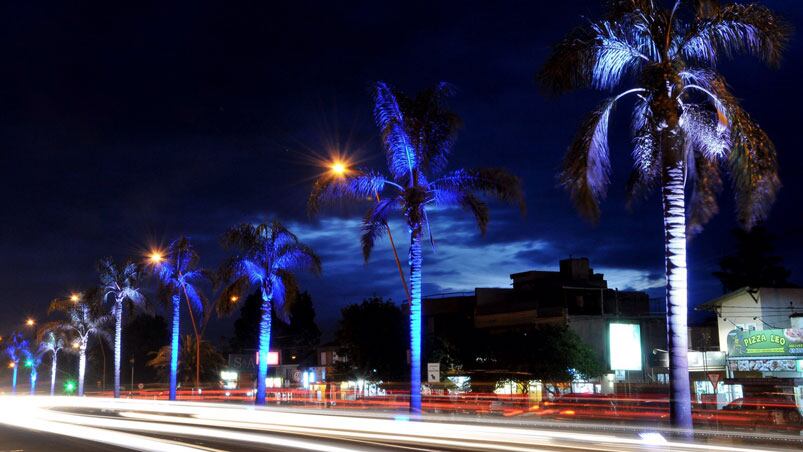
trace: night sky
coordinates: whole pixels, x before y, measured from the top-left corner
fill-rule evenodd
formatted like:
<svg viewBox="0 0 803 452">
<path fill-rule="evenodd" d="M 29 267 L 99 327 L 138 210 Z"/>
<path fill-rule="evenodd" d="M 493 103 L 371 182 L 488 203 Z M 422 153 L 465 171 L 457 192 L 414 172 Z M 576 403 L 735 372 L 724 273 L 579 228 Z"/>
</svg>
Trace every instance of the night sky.
<svg viewBox="0 0 803 452">
<path fill-rule="evenodd" d="M 373 294 L 401 299 L 403 295 L 386 241 L 376 248 L 371 262 L 365 266 L 359 248 L 359 208 L 333 208 L 315 220 L 307 218 L 305 202 L 313 179 L 322 172 L 317 161 L 338 150 L 369 168 L 382 169 L 385 162 L 371 114 L 370 83 L 382 79 L 410 93 L 444 79 L 459 88 L 452 105 L 465 121 L 450 167 L 504 166 L 524 178 L 528 204 L 526 217 L 504 206 L 495 206 L 487 237 L 481 237 L 466 213 L 442 210 L 431 216 L 438 249 L 425 251 L 424 294 L 469 290 L 477 286 L 509 287 L 508 273 L 557 267 L 557 259 L 586 255 L 613 287 L 647 290 L 654 296 L 663 295 L 663 238 L 659 199 L 654 195 L 629 212 L 624 207 L 624 186 L 631 163 L 627 103 L 612 116 L 613 183 L 598 225 L 580 219 L 555 179 L 561 159 L 585 113 L 607 95 L 588 90 L 554 98 L 544 96 L 532 79 L 552 45 L 583 18 L 599 16 L 600 1 L 542 2 L 458 1 L 428 2 L 208 2 L 34 2 L 4 2 L 0 14 L 0 159 L 3 212 L 0 224 L 0 332 L 18 327 L 29 314 L 41 319 L 49 300 L 95 283 L 98 257 L 141 258 L 148 249 L 186 233 L 198 246 L 204 266 L 215 267 L 224 255 L 217 242 L 222 232 L 234 223 L 279 218 L 320 253 L 325 266 L 322 278 L 302 278 L 314 301 L 323 330 L 330 332 L 341 307 Z M 803 281 L 801 152 L 799 144 L 803 70 L 800 34 L 794 37 L 779 71 L 768 69 L 750 56 L 720 65 L 738 97 L 777 144 L 784 187 L 766 225 L 779 237 L 779 248 L 796 281 Z M 736 225 L 731 192 L 725 189 L 719 215 L 690 243 L 690 300 L 694 305 L 722 292 L 711 273 L 733 244 L 728 231 Z M 803 4 L 778 0 L 764 2 L 803 30 Z M 402 254 L 406 255 L 405 227 L 392 223 Z M 213 328 L 217 334 L 229 334 L 226 321 Z"/>
</svg>

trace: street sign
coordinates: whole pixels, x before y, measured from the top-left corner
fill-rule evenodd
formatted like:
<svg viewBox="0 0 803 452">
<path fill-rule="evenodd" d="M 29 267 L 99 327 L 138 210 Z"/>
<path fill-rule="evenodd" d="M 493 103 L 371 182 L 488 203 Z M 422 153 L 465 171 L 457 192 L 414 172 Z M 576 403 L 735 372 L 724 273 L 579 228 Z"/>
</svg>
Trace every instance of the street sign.
<svg viewBox="0 0 803 452">
<path fill-rule="evenodd" d="M 719 381 L 720 377 L 720 373 L 708 373 L 707 376 L 713 387 L 714 392 L 716 395 L 717 389 L 717 385 Z"/>
<path fill-rule="evenodd" d="M 435 383 L 440 381 L 440 363 L 428 363 L 427 368 L 427 381 L 430 383 Z"/>
</svg>

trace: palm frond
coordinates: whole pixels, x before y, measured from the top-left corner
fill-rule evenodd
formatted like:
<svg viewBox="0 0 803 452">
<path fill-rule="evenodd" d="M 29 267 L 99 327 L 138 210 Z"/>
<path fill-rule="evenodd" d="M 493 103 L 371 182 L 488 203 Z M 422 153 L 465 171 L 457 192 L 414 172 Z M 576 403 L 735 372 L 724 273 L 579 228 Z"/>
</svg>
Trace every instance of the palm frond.
<svg viewBox="0 0 803 452">
<path fill-rule="evenodd" d="M 773 66 L 779 64 L 784 49 L 789 40 L 791 27 L 769 9 L 760 4 L 730 4 L 718 9 L 716 13 L 707 17 L 701 17 L 689 31 L 683 40 L 679 51 L 685 58 L 715 64 L 720 53 L 729 57 L 736 52 L 745 52 L 758 57 Z"/>
<path fill-rule="evenodd" d="M 720 175 L 719 164 L 717 160 L 708 158 L 702 155 L 695 155 L 690 153 L 692 160 L 689 165 L 690 173 L 689 180 L 693 182 L 693 189 L 689 204 L 687 224 L 687 235 L 691 237 L 702 231 L 703 226 L 719 212 L 717 197 L 722 188 L 722 180 Z"/>
<path fill-rule="evenodd" d="M 405 117 L 399 103 L 406 100 L 402 94 L 392 89 L 387 83 L 381 81 L 376 83 L 373 90 L 374 106 L 374 117 L 382 137 L 382 141 L 386 151 L 389 169 L 394 177 L 398 180 L 405 178 L 418 166 L 415 150 L 405 128 Z"/>
<path fill-rule="evenodd" d="M 731 128 L 731 150 L 728 161 L 730 174 L 735 195 L 739 221 L 747 227 L 751 227 L 766 218 L 780 188 L 781 184 L 778 174 L 778 163 L 774 144 L 764 131 L 745 112 L 738 114 Z"/>
<path fill-rule="evenodd" d="M 327 175 L 320 178 L 313 184 L 313 188 L 308 199 L 307 209 L 310 216 L 316 216 L 322 207 L 340 200 L 361 201 L 373 199 L 376 193 L 381 193 L 385 187 L 386 179 L 380 174 L 370 171 L 366 171 L 354 176 L 342 177 L 334 177 Z"/>
<path fill-rule="evenodd" d="M 564 162 L 564 167 L 561 177 L 562 184 L 568 189 L 572 200 L 580 213 L 594 222 L 599 218 L 599 201 L 606 196 L 609 181 L 610 169 L 608 142 L 608 128 L 609 116 L 615 101 L 615 97 L 607 100 L 588 116 L 582 125 L 569 149 Z"/>
<path fill-rule="evenodd" d="M 293 304 L 297 299 L 299 292 L 299 284 L 292 272 L 282 270 L 277 271 L 273 281 L 273 297 L 272 302 L 274 311 L 279 319 L 289 325 L 291 318 L 290 312 Z"/>
<path fill-rule="evenodd" d="M 469 193 L 491 196 L 503 202 L 517 205 L 523 213 L 526 209 L 522 180 L 503 168 L 477 168 L 473 169 L 460 169 L 449 173 L 429 185 L 436 205 L 462 205 L 464 194 Z"/>
<path fill-rule="evenodd" d="M 367 262 L 377 239 L 384 235 L 387 230 L 387 224 L 390 212 L 397 200 L 391 198 L 387 198 L 378 202 L 369 209 L 364 216 L 361 227 L 361 244 L 364 260 Z"/>
</svg>

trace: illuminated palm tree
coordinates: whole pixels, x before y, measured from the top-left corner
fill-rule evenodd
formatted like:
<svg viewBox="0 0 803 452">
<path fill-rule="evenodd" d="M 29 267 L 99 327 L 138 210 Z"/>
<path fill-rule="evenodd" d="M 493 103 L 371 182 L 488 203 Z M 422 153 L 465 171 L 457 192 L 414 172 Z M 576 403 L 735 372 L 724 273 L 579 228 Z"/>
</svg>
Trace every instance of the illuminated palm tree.
<svg viewBox="0 0 803 452">
<path fill-rule="evenodd" d="M 86 353 L 90 337 L 96 335 L 107 341 L 112 340 L 107 329 L 114 317 L 103 313 L 102 309 L 101 296 L 98 290 L 93 290 L 83 294 L 74 294 L 67 298 L 61 298 L 53 300 L 49 307 L 48 313 L 59 312 L 66 316 L 65 320 L 56 321 L 43 326 L 43 330 L 52 331 L 61 331 L 71 336 L 71 347 L 66 350 L 76 352 L 79 356 L 78 371 L 78 396 L 83 396 L 86 365 Z"/>
<path fill-rule="evenodd" d="M 300 271 L 310 271 L 318 275 L 322 269 L 320 259 L 312 249 L 300 242 L 297 237 L 276 220 L 268 224 L 242 224 L 227 231 L 222 240 L 224 247 L 236 250 L 238 254 L 224 262 L 220 271 L 220 281 L 225 285 L 216 303 L 218 313 L 222 315 L 230 313 L 238 302 L 244 299 L 245 292 L 253 287 L 259 290 L 262 298 L 259 342 L 256 404 L 260 405 L 265 404 L 266 391 L 267 363 L 271 337 L 271 309 L 285 324 L 289 322 L 290 307 L 297 298 L 299 290 L 294 273 Z"/>
<path fill-rule="evenodd" d="M 58 354 L 65 346 L 65 338 L 60 332 L 52 331 L 45 331 L 44 336 L 39 345 L 39 351 L 40 355 L 44 355 L 50 353 L 52 354 L 51 367 L 51 378 L 50 395 L 53 396 L 55 392 L 55 388 Z"/>
<path fill-rule="evenodd" d="M 99 261 L 98 270 L 101 282 L 102 298 L 105 303 L 111 296 L 113 305 L 112 310 L 115 319 L 114 356 L 114 398 L 120 398 L 120 377 L 122 322 L 123 305 L 126 300 L 135 306 L 144 307 L 145 299 L 138 286 L 142 273 L 140 265 L 129 261 L 123 266 L 116 265 L 110 257 Z"/>
<path fill-rule="evenodd" d="M 765 216 L 779 189 L 775 148 L 767 136 L 741 107 L 714 65 L 719 57 L 748 52 L 775 66 L 788 39 L 788 27 L 767 8 L 754 4 L 731 4 L 721 7 L 716 0 L 674 1 L 671 9 L 663 9 L 657 0 L 615 0 L 604 19 L 578 27 L 556 46 L 539 77 L 547 89 L 557 93 L 588 86 L 602 90 L 628 88 L 604 101 L 584 122 L 565 158 L 562 180 L 580 212 L 595 221 L 599 215 L 599 201 L 606 196 L 610 170 L 607 136 L 609 115 L 617 101 L 630 94 L 635 103 L 632 126 L 635 167 L 628 186 L 631 197 L 653 187 L 661 190 L 664 219 L 668 343 L 670 360 L 671 424 L 689 429 L 692 425 L 687 357 L 687 274 L 686 259 L 687 233 L 697 232 L 718 211 L 716 197 L 722 186 L 720 166 L 729 170 L 741 222 L 749 227 Z M 691 193 L 687 210 L 687 193 Z"/>
<path fill-rule="evenodd" d="M 25 354 L 25 367 L 30 368 L 30 395 L 35 395 L 37 379 L 38 379 L 38 368 L 42 361 L 43 353 L 40 349 L 36 350 L 32 350 L 29 348 L 24 350 Z"/>
<path fill-rule="evenodd" d="M 203 269 L 198 268 L 199 256 L 187 238 L 182 236 L 170 244 L 165 258 L 156 262 L 156 273 L 160 282 L 159 292 L 161 300 L 170 300 L 169 304 L 172 309 L 172 326 L 169 383 L 169 400 L 176 400 L 176 389 L 179 353 L 180 315 L 181 298 L 183 296 L 187 304 L 195 334 L 196 353 L 195 360 L 195 385 L 199 388 L 200 370 L 200 337 L 193 313 L 195 311 L 203 315 L 208 302 L 197 284 L 209 278 Z"/>
<path fill-rule="evenodd" d="M 12 367 L 12 394 L 16 394 L 17 379 L 20 360 L 24 358 L 27 354 L 28 346 L 28 341 L 24 339 L 23 335 L 18 332 L 14 332 L 11 336 L 5 349 L 6 353 L 10 360 Z"/>
<path fill-rule="evenodd" d="M 461 207 L 473 214 L 482 233 L 485 233 L 489 219 L 489 209 L 481 195 L 489 195 L 524 208 L 524 198 L 520 179 L 501 169 L 493 168 L 446 170 L 448 157 L 455 141 L 461 122 L 458 116 L 447 108 L 446 100 L 454 92 L 450 85 L 442 83 L 423 91 L 414 97 L 409 97 L 379 81 L 374 88 L 374 117 L 381 132 L 391 178 L 369 171 L 342 178 L 327 176 L 316 181 L 309 200 L 310 212 L 317 212 L 321 204 L 341 198 L 348 198 L 361 201 L 374 200 L 363 219 L 361 240 L 364 258 L 368 259 L 376 240 L 386 233 L 389 215 L 396 209 L 402 213 L 409 227 L 411 244 L 409 253 L 410 285 L 411 413 L 421 413 L 421 331 L 422 245 L 426 233 L 434 246 L 434 241 L 429 225 L 428 212 L 435 208 L 450 207 Z"/>
</svg>

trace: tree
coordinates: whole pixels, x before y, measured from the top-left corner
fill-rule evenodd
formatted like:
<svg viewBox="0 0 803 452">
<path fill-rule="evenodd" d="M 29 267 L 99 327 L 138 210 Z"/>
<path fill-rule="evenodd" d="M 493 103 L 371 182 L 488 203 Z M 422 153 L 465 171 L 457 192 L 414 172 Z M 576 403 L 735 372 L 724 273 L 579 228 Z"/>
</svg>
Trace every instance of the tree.
<svg viewBox="0 0 803 452">
<path fill-rule="evenodd" d="M 170 329 L 167 320 L 163 316 L 144 312 L 140 312 L 129 318 L 125 326 L 127 333 L 124 338 L 123 349 L 127 351 L 127 357 L 138 381 L 150 382 L 157 381 L 160 377 L 153 367 L 146 365 L 151 358 L 151 352 L 158 350 L 166 344 L 170 343 Z M 169 378 L 169 374 L 164 376 Z M 190 363 L 194 363 L 193 359 Z"/>
<path fill-rule="evenodd" d="M 68 298 L 54 299 L 49 306 L 48 313 L 61 312 L 67 319 L 48 323 L 41 328 L 45 331 L 60 331 L 72 335 L 77 348 L 68 348 L 67 350 L 77 351 L 79 355 L 78 384 L 78 396 L 84 396 L 84 384 L 86 369 L 86 354 L 90 336 L 97 336 L 109 342 L 110 336 L 107 329 L 112 320 L 112 316 L 103 313 L 101 295 L 97 289 L 81 294 L 74 294 Z"/>
<path fill-rule="evenodd" d="M 56 331 L 43 331 L 44 336 L 40 342 L 39 349 L 39 354 L 42 355 L 50 353 L 52 358 L 51 363 L 51 379 L 50 394 L 52 397 L 55 393 L 55 388 L 58 353 L 65 348 L 65 338 L 62 332 Z"/>
<path fill-rule="evenodd" d="M 403 377 L 408 370 L 407 358 L 408 326 L 403 311 L 390 300 L 384 300 L 378 297 L 371 297 L 358 304 L 349 305 L 341 310 L 341 317 L 336 334 L 336 342 L 342 347 L 339 353 L 346 357 L 345 370 L 351 377 L 376 381 L 380 380 L 393 381 Z"/>
<path fill-rule="evenodd" d="M 178 370 L 182 383 L 190 383 L 196 370 L 195 362 L 198 355 L 203 364 L 200 369 L 200 377 L 206 380 L 214 379 L 225 363 L 224 357 L 207 341 L 201 339 L 199 347 L 190 335 L 184 335 L 181 340 L 177 355 L 173 355 L 172 345 L 162 347 L 156 352 L 151 352 L 152 358 L 146 364 L 155 369 L 163 378 L 173 372 L 172 367 L 173 356 L 177 356 Z"/>
<path fill-rule="evenodd" d="M 671 425 L 689 429 L 692 425 L 687 358 L 687 276 L 686 257 L 687 233 L 697 232 L 717 211 L 716 196 L 722 187 L 720 165 L 729 168 L 741 222 L 748 227 L 765 217 L 779 187 L 775 148 L 767 136 L 740 105 L 715 67 L 718 58 L 741 52 L 751 53 L 774 65 L 778 63 L 789 35 L 787 26 L 768 9 L 757 4 L 730 4 L 722 7 L 715 0 L 675 1 L 671 10 L 663 9 L 657 0 L 620 0 L 612 2 L 606 18 L 578 27 L 556 46 L 539 76 L 545 87 L 557 93 L 587 86 L 606 91 L 633 82 L 635 86 L 607 99 L 587 117 L 568 150 L 561 179 L 581 213 L 595 221 L 599 216 L 599 202 L 606 194 L 610 170 L 607 136 L 609 116 L 616 102 L 630 94 L 636 99 L 632 125 L 635 166 L 629 185 L 630 197 L 660 186 L 663 204 L 667 292 L 667 324 L 670 361 Z M 692 184 L 687 222 L 687 183 Z"/>
<path fill-rule="evenodd" d="M 546 382 L 570 382 L 579 374 L 587 378 L 594 378 L 603 374 L 604 366 L 597 358 L 589 346 L 582 341 L 580 337 L 566 326 L 543 325 L 525 332 L 509 332 L 497 335 L 492 335 L 487 338 L 492 345 L 491 362 L 495 369 L 503 369 L 514 374 L 527 373 L 530 379 L 537 379 Z"/>
<path fill-rule="evenodd" d="M 144 307 L 145 299 L 138 286 L 142 275 L 142 270 L 139 264 L 128 262 L 122 266 L 116 265 L 110 257 L 99 261 L 98 268 L 101 284 L 100 288 L 103 293 L 102 298 L 105 302 L 110 296 L 113 304 L 112 311 L 115 319 L 114 372 L 114 398 L 120 398 L 120 378 L 122 326 L 123 303 L 128 300 L 133 306 Z"/>
<path fill-rule="evenodd" d="M 23 335 L 19 332 L 15 332 L 11 335 L 5 350 L 5 351 L 11 362 L 12 366 L 12 394 L 16 394 L 17 379 L 19 363 L 22 358 L 27 355 L 29 346 L 28 341 L 24 339 Z"/>
<path fill-rule="evenodd" d="M 733 230 L 733 235 L 736 240 L 736 249 L 734 254 L 722 258 L 719 263 L 720 270 L 712 274 L 719 279 L 725 293 L 745 287 L 757 288 L 764 287 L 786 287 L 790 286 L 789 278 L 791 273 L 783 264 L 783 259 L 775 254 L 774 237 L 764 226 L 758 226 L 748 230 L 738 228 Z"/>
<path fill-rule="evenodd" d="M 315 182 L 309 201 L 310 212 L 316 213 L 321 204 L 341 198 L 359 200 L 374 199 L 363 219 L 361 239 L 364 257 L 367 261 L 375 242 L 388 231 L 388 218 L 394 209 L 400 211 L 404 216 L 410 231 L 410 321 L 411 381 L 410 411 L 414 413 L 421 413 L 421 332 L 422 244 L 426 233 L 434 247 L 434 238 L 430 229 L 428 212 L 434 208 L 459 207 L 473 214 L 482 233 L 485 233 L 489 219 L 489 208 L 480 196 L 490 195 L 507 202 L 517 204 L 524 210 L 524 198 L 520 179 L 499 168 L 463 169 L 446 172 L 446 164 L 461 124 L 460 118 L 446 107 L 446 99 L 453 94 L 453 88 L 448 83 L 441 83 L 410 98 L 381 81 L 374 86 L 374 116 L 381 133 L 391 178 L 369 171 L 356 173 L 347 177 L 326 176 Z M 387 188 L 391 195 L 379 197 Z"/>
<path fill-rule="evenodd" d="M 198 284 L 209 279 L 208 274 L 202 269 L 198 268 L 199 256 L 187 238 L 182 236 L 171 243 L 168 248 L 168 253 L 165 259 L 157 262 L 155 271 L 159 280 L 159 299 L 165 301 L 172 309 L 171 356 L 169 378 L 169 400 L 176 400 L 176 382 L 177 378 L 181 297 L 185 299 L 195 335 L 196 348 L 195 365 L 195 386 L 200 388 L 200 336 L 193 312 L 208 316 L 208 303 Z"/>
<path fill-rule="evenodd" d="M 25 367 L 29 368 L 30 372 L 29 374 L 30 378 L 30 395 L 35 395 L 37 379 L 38 377 L 38 368 L 41 363 L 43 355 L 42 349 L 33 350 L 30 348 L 24 349 L 25 355 Z"/>
<path fill-rule="evenodd" d="M 220 279 L 225 285 L 216 304 L 219 315 L 224 315 L 231 312 L 247 290 L 253 287 L 259 290 L 262 299 L 260 321 L 256 404 L 261 405 L 265 404 L 268 353 L 270 348 L 272 311 L 276 313 L 286 324 L 289 320 L 290 308 L 297 298 L 299 288 L 294 273 L 300 271 L 310 271 L 318 275 L 322 269 L 320 259 L 313 250 L 299 241 L 297 237 L 276 220 L 268 224 L 251 225 L 244 224 L 231 228 L 224 236 L 222 241 L 225 248 L 237 250 L 238 254 L 228 259 L 220 268 Z"/>
<path fill-rule="evenodd" d="M 315 320 L 315 310 L 310 294 L 306 291 L 299 294 L 297 300 L 290 308 L 290 322 L 286 324 L 282 322 L 275 323 L 276 327 L 273 333 L 277 347 L 288 352 L 295 364 L 316 365 L 316 348 L 320 341 L 321 332 Z"/>
<path fill-rule="evenodd" d="M 234 335 L 231 340 L 231 344 L 232 349 L 239 352 L 250 349 L 254 350 L 258 347 L 259 339 L 259 329 L 261 321 L 261 316 L 260 316 L 262 300 L 260 292 L 256 291 L 248 296 L 240 305 L 240 311 L 239 316 L 234 323 Z"/>
</svg>

